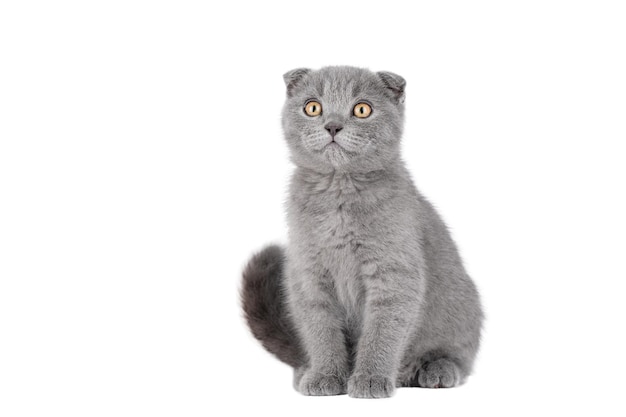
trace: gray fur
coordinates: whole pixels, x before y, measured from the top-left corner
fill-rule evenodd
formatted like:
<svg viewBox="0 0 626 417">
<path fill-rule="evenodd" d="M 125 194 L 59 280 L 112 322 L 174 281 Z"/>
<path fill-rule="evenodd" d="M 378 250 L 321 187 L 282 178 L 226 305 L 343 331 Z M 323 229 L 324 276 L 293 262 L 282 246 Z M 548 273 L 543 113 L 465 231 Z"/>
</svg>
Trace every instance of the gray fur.
<svg viewBox="0 0 626 417">
<path fill-rule="evenodd" d="M 445 225 L 430 203 L 417 191 L 400 156 L 400 141 L 403 126 L 405 82 L 401 76 L 387 72 L 376 73 L 354 67 L 327 67 L 316 71 L 304 69 L 293 70 L 284 76 L 288 92 L 283 112 L 284 134 L 296 167 L 291 180 L 287 211 L 289 242 L 283 253 L 272 247 L 277 266 L 284 259 L 284 271 L 275 275 L 281 280 L 285 317 L 295 328 L 294 346 L 302 346 L 301 366 L 295 366 L 294 385 L 304 395 L 333 395 L 347 393 L 353 397 L 374 398 L 391 396 L 397 386 L 417 386 L 433 388 L 457 386 L 470 374 L 479 345 L 482 314 L 477 290 L 464 268 L 455 245 Z M 374 110 L 368 118 L 360 119 L 352 114 L 354 104 L 366 100 Z M 322 115 L 310 117 L 303 112 L 305 103 L 312 98 L 322 104 Z M 333 139 L 325 127 L 329 122 L 343 126 Z M 276 303 L 275 297 L 256 297 L 248 302 Z M 284 361 L 301 362 L 276 354 Z M 273 344 L 258 336 L 267 346 Z"/>
</svg>

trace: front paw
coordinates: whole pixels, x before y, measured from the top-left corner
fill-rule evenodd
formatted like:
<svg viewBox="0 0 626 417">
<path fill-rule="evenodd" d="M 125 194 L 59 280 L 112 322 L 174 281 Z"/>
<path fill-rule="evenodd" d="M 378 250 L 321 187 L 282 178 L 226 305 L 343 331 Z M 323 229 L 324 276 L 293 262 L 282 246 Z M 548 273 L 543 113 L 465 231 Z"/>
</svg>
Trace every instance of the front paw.
<svg viewBox="0 0 626 417">
<path fill-rule="evenodd" d="M 395 385 L 390 377 L 379 375 L 356 374 L 351 376 L 348 382 L 348 396 L 356 398 L 384 398 L 391 397 L 395 391 Z"/>
<path fill-rule="evenodd" d="M 344 377 L 334 375 L 330 375 L 312 371 L 307 371 L 302 377 L 299 384 L 299 392 L 304 395 L 313 396 L 319 396 L 340 395 L 346 393 L 346 381 Z"/>
</svg>

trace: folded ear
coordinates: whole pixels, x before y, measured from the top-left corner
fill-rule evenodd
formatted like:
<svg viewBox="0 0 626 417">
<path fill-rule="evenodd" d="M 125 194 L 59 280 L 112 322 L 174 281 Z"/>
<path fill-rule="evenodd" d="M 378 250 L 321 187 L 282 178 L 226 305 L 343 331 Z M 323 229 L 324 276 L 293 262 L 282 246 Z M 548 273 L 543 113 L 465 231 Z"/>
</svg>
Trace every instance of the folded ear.
<svg viewBox="0 0 626 417">
<path fill-rule="evenodd" d="M 291 97 L 294 89 L 304 77 L 307 73 L 308 74 L 311 70 L 307 68 L 299 68 L 286 72 L 283 76 L 283 78 L 287 88 L 287 96 Z"/>
<path fill-rule="evenodd" d="M 398 75 L 391 72 L 381 71 L 376 73 L 382 81 L 385 86 L 391 93 L 393 98 L 398 105 L 404 102 L 405 94 L 405 90 L 406 82 L 404 78 Z"/>
</svg>

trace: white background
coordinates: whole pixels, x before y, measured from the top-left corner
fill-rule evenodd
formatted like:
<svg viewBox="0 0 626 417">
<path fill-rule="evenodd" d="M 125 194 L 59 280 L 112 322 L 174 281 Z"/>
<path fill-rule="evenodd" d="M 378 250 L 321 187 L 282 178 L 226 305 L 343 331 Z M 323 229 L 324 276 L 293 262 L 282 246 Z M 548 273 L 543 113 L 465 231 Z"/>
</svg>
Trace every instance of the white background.
<svg viewBox="0 0 626 417">
<path fill-rule="evenodd" d="M 386 1 L 235 2 L 131 1 L 83 2 L 2 2 L 0 9 L 0 416 L 38 415 L 83 416 L 111 415 L 149 416 L 253 415 L 519 415 L 579 412 L 609 415 L 624 413 L 625 217 L 626 14 L 623 1 L 398 2 Z M 283 205 L 290 165 L 278 122 L 285 91 L 281 75 L 291 68 L 346 64 L 396 72 L 408 80 L 404 156 L 417 184 L 442 213 L 483 296 L 487 319 L 477 370 L 464 387 L 451 390 L 400 389 L 391 400 L 367 401 L 343 397 L 306 398 L 291 389 L 291 371 L 264 351 L 244 326 L 237 297 L 241 270 L 250 254 L 269 242 L 286 242 Z"/>
</svg>

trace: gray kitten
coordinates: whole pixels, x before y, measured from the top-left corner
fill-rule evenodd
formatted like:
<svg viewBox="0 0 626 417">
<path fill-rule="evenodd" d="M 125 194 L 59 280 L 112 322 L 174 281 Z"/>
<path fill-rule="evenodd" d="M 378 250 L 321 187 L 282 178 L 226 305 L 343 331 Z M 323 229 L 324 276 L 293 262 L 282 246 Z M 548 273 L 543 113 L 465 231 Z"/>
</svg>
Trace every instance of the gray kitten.
<svg viewBox="0 0 626 417">
<path fill-rule="evenodd" d="M 287 204 L 289 235 L 288 247 L 269 246 L 252 258 L 243 272 L 242 301 L 247 320 L 253 333 L 269 351 L 294 368 L 294 387 L 304 395 L 332 395 L 348 393 L 352 397 L 371 398 L 390 397 L 397 387 L 447 388 L 463 383 L 470 372 L 479 346 L 482 315 L 477 289 L 465 271 L 457 250 L 443 222 L 433 207 L 416 189 L 400 156 L 400 142 L 403 126 L 405 80 L 398 75 L 350 67 L 327 67 L 319 70 L 297 69 L 286 73 L 287 98 L 283 111 L 283 130 L 295 165 Z"/>
</svg>

